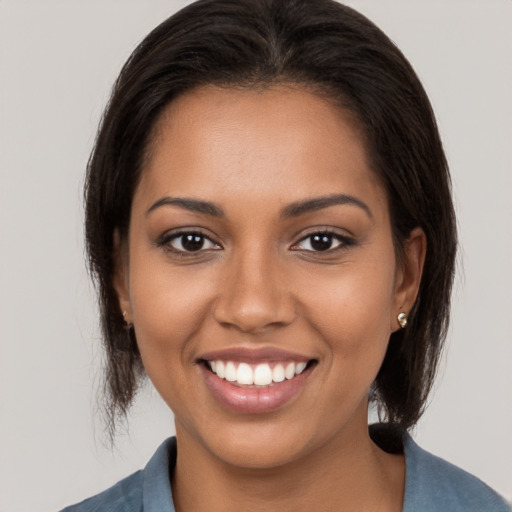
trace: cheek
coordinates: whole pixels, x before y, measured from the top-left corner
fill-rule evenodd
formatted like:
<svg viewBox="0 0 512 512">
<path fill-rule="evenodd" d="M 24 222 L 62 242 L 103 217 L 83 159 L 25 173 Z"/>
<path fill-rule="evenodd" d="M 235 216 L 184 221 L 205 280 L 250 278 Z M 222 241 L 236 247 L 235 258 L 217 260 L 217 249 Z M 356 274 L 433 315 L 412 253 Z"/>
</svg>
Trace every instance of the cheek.
<svg viewBox="0 0 512 512">
<path fill-rule="evenodd" d="M 346 364 L 350 361 L 352 371 L 364 370 L 371 367 L 377 372 L 385 353 L 390 334 L 390 319 L 394 306 L 394 257 L 387 260 L 370 261 L 366 264 L 351 263 L 317 280 L 317 285 L 311 288 L 303 304 L 310 322 L 326 341 L 334 362 L 339 360 Z"/>
<path fill-rule="evenodd" d="M 130 292 L 134 326 L 138 345 L 145 371 L 156 389 L 174 413 L 183 416 L 187 409 L 186 404 L 195 391 L 188 373 L 194 370 L 194 336 L 205 314 L 204 299 L 204 288 L 199 286 L 196 279 L 184 279 L 169 271 L 168 265 L 150 265 L 146 257 L 142 266 L 133 264 L 130 279 Z"/>
<path fill-rule="evenodd" d="M 204 270 L 196 269 L 194 273 L 176 271 L 161 257 L 154 257 L 151 252 L 134 250 L 130 260 L 130 296 L 134 326 L 140 350 L 148 375 L 160 368 L 177 369 L 181 363 L 191 363 L 193 346 L 188 340 L 192 340 L 202 321 L 208 313 L 208 298 L 211 294 L 209 288 L 211 281 Z"/>
</svg>

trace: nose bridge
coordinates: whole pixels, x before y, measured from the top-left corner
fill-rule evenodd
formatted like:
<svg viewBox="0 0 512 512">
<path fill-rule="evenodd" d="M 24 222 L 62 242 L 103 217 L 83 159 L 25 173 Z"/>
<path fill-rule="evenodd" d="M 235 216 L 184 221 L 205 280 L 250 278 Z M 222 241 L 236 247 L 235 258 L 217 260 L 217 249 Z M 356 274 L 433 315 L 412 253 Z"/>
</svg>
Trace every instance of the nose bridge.
<svg viewBox="0 0 512 512">
<path fill-rule="evenodd" d="M 216 307 L 215 314 L 217 319 L 220 323 L 233 325 L 243 332 L 254 332 L 269 326 L 285 325 L 291 322 L 295 315 L 293 300 L 286 286 L 286 280 L 281 268 L 279 256 L 273 251 L 263 245 L 248 244 L 243 250 L 235 251 L 227 267 L 227 274 Z"/>
</svg>

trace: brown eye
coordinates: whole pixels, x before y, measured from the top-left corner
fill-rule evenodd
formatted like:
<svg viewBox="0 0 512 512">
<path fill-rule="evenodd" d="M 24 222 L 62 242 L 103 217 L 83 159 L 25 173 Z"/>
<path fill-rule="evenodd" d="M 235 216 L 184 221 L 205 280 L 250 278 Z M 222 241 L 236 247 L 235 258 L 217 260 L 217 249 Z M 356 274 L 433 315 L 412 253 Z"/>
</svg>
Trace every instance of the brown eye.
<svg viewBox="0 0 512 512">
<path fill-rule="evenodd" d="M 331 249 L 334 241 L 334 236 L 327 234 L 317 234 L 310 237 L 310 244 L 313 250 L 318 251 L 325 251 Z"/>
<path fill-rule="evenodd" d="M 183 248 L 187 251 L 197 251 L 203 248 L 206 239 L 202 236 L 197 234 L 190 234 L 186 235 L 181 235 L 181 244 Z"/>
<path fill-rule="evenodd" d="M 293 249 L 295 250 L 299 250 L 315 252 L 324 252 L 336 250 L 353 244 L 353 240 L 347 237 L 335 233 L 327 232 L 317 232 L 319 233 L 314 233 L 303 238 Z"/>
<path fill-rule="evenodd" d="M 197 232 L 190 232 L 186 233 L 179 233 L 173 235 L 165 241 L 165 245 L 169 246 L 173 250 L 179 252 L 195 252 L 212 249 L 220 249 L 220 246 L 201 233 Z"/>
</svg>

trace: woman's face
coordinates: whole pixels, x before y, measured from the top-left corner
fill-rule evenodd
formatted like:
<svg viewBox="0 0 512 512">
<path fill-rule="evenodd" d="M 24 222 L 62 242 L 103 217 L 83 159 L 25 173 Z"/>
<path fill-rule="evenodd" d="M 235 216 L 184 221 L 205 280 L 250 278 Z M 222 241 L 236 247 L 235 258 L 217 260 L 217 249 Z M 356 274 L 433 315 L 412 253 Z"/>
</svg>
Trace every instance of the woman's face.
<svg viewBox="0 0 512 512">
<path fill-rule="evenodd" d="M 202 456 L 209 454 L 229 464 L 247 467 L 275 467 L 334 447 L 351 449 L 355 438 L 367 433 L 367 393 L 382 363 L 391 331 L 398 330 L 397 313 L 412 306 L 421 269 L 422 242 L 411 241 L 404 266 L 397 267 L 385 191 L 370 168 L 362 138 L 348 114 L 309 92 L 280 86 L 262 91 L 203 88 L 180 97 L 167 108 L 156 126 L 147 162 L 133 200 L 127 253 L 122 251 L 115 285 L 128 320 L 133 322 L 143 362 L 150 379 L 174 413 L 179 441 Z"/>
</svg>

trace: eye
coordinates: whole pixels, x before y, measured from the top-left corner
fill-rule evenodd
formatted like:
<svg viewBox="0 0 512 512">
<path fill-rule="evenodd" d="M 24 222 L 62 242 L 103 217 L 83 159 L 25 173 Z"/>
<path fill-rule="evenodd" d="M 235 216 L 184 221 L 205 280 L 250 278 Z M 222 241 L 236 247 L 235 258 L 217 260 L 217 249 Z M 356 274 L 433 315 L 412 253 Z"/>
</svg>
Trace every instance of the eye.
<svg viewBox="0 0 512 512">
<path fill-rule="evenodd" d="M 351 245 L 352 241 L 348 238 L 341 235 L 329 232 L 319 232 L 308 235 L 301 240 L 292 248 L 295 250 L 299 250 L 319 252 L 333 251 L 342 247 L 345 246 Z"/>
<path fill-rule="evenodd" d="M 222 248 L 205 235 L 199 232 L 179 232 L 166 237 L 158 244 L 164 246 L 176 252 L 189 253 L 207 250 L 217 250 Z"/>
</svg>

